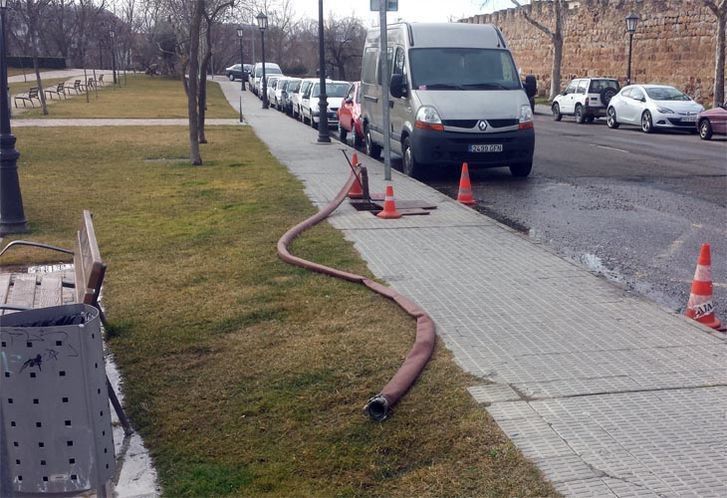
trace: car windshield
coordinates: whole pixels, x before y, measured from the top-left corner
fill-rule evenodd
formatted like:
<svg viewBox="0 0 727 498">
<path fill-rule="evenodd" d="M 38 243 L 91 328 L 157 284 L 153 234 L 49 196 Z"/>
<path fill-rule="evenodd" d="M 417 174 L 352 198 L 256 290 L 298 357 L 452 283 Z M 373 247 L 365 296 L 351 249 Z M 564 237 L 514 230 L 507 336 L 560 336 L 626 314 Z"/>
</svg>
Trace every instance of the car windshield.
<svg viewBox="0 0 727 498">
<path fill-rule="evenodd" d="M 287 88 L 289 92 L 290 93 L 297 92 L 301 84 L 301 80 L 295 80 L 290 82 Z"/>
<path fill-rule="evenodd" d="M 462 48 L 427 48 L 409 50 L 413 89 L 422 90 L 513 90 L 522 88 L 518 73 L 516 69 L 509 51 L 496 49 Z"/>
<path fill-rule="evenodd" d="M 326 83 L 326 89 L 327 97 L 344 97 L 351 86 L 347 83 Z M 311 96 L 315 98 L 319 97 L 319 84 L 315 84 Z"/>
<path fill-rule="evenodd" d="M 648 86 L 645 90 L 647 94 L 652 100 L 663 101 L 687 101 L 692 100 L 687 95 L 672 87 L 654 87 L 648 88 Z"/>
</svg>

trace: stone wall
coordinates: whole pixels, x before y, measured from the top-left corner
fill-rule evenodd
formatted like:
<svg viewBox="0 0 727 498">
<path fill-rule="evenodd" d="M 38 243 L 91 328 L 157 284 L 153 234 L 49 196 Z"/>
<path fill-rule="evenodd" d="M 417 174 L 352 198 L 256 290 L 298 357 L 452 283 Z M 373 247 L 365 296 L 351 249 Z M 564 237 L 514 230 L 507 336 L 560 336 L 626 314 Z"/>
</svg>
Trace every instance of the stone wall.
<svg viewBox="0 0 727 498">
<path fill-rule="evenodd" d="M 708 8 L 694 0 L 581 0 L 569 2 L 566 22 L 564 26 L 564 49 L 562 69 L 562 85 L 575 76 L 603 76 L 618 77 L 623 84 L 626 78 L 628 54 L 628 36 L 625 30 L 625 17 L 631 12 L 638 14 L 640 19 L 633 41 L 632 70 L 632 81 L 639 83 L 661 83 L 676 86 L 702 102 L 712 102 L 717 18 Z M 536 74 L 540 95 L 547 95 L 550 87 L 550 76 L 553 49 L 548 37 L 526 20 L 520 8 L 514 8 L 487 15 L 478 15 L 461 21 L 473 23 L 493 23 L 501 29 L 514 53 L 515 59 L 523 74 Z M 532 17 L 550 28 L 554 26 L 552 7 L 549 2 L 536 1 L 530 8 Z"/>
</svg>

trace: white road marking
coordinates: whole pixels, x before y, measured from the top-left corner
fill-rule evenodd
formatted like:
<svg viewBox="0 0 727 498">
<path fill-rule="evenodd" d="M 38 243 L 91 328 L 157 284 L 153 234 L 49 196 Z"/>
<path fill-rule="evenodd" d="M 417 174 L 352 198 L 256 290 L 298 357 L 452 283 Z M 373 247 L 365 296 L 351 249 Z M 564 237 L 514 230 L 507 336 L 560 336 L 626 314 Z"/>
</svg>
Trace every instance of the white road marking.
<svg viewBox="0 0 727 498">
<path fill-rule="evenodd" d="M 627 150 L 622 149 L 605 145 L 597 144 L 590 144 L 593 146 L 604 149 L 616 151 L 628 154 L 628 153 L 631 153 Z"/>
</svg>

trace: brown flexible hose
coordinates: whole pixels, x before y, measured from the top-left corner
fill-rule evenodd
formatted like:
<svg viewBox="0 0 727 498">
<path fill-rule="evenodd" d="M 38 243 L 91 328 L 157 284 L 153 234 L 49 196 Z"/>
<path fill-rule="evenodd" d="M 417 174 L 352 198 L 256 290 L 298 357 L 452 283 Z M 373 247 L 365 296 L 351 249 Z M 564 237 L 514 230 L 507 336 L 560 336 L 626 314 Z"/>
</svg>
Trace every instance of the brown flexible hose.
<svg viewBox="0 0 727 498">
<path fill-rule="evenodd" d="M 363 410 L 374 420 L 381 421 L 388 417 L 391 409 L 414 383 L 430 358 L 435 344 L 435 328 L 433 320 L 414 302 L 390 288 L 362 276 L 315 263 L 295 256 L 289 252 L 288 247 L 301 233 L 328 217 L 345 199 L 355 178 L 353 172 L 344 186 L 334 199 L 316 214 L 288 230 L 278 241 L 277 250 L 279 257 L 286 262 L 313 271 L 364 285 L 373 291 L 396 302 L 403 310 L 416 319 L 417 323 L 415 341 L 403 363 L 391 379 L 378 394 L 369 399 Z"/>
</svg>

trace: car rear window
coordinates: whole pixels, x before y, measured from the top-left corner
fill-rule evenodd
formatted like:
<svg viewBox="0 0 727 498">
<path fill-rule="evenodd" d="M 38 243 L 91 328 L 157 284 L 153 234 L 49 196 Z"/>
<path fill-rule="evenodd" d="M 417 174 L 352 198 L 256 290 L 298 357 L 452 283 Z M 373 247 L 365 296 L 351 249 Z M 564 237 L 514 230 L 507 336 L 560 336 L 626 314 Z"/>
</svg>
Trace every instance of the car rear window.
<svg viewBox="0 0 727 498">
<path fill-rule="evenodd" d="M 619 83 L 615 80 L 599 80 L 595 79 L 591 81 L 589 91 L 589 93 L 599 93 L 607 88 L 612 88 L 617 91 L 619 90 Z"/>
</svg>

